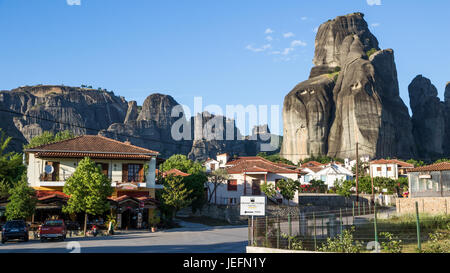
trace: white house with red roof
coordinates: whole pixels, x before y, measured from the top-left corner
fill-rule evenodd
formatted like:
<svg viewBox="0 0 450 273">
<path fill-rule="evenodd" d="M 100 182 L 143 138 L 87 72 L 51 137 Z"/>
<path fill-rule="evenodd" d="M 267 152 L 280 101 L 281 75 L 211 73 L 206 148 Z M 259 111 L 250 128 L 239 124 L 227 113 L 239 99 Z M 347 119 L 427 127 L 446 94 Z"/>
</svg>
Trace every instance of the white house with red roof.
<svg viewBox="0 0 450 273">
<path fill-rule="evenodd" d="M 382 177 L 389 178 L 397 180 L 401 176 L 406 176 L 408 170 L 414 168 L 414 165 L 406 162 L 395 159 L 381 159 L 375 160 L 370 162 L 370 173 L 372 177 Z"/>
<path fill-rule="evenodd" d="M 301 175 L 299 170 L 297 170 L 294 165 L 289 167 L 286 165 L 272 162 L 261 157 L 256 156 L 252 157 L 240 157 L 226 163 L 226 169 L 229 175 L 228 181 L 217 188 L 211 201 L 211 203 L 226 205 L 238 204 L 241 196 L 265 196 L 261 191 L 261 185 L 264 183 L 272 184 L 276 186 L 277 181 L 284 179 L 288 179 L 299 180 Z M 294 199 L 290 201 L 291 204 L 298 204 L 298 197 L 296 193 Z M 278 194 L 277 199 L 284 203 L 288 204 L 288 200 L 283 200 L 282 196 Z M 208 187 L 210 192 L 213 190 L 213 185 L 211 182 Z"/>
</svg>

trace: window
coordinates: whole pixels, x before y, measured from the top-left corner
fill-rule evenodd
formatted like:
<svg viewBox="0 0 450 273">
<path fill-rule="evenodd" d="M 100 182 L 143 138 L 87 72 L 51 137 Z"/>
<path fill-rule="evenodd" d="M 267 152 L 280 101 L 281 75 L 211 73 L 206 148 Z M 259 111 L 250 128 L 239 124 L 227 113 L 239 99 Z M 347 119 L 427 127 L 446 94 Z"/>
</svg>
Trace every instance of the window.
<svg viewBox="0 0 450 273">
<path fill-rule="evenodd" d="M 305 183 L 309 183 L 311 179 L 311 176 L 309 175 L 305 175 L 304 181 Z"/>
<path fill-rule="evenodd" d="M 227 187 L 228 191 L 237 191 L 237 180 L 228 180 L 227 183 Z"/>
<path fill-rule="evenodd" d="M 381 167 L 377 167 L 377 171 L 380 172 L 382 171 L 382 168 Z"/>
<path fill-rule="evenodd" d="M 387 171 L 390 172 L 392 169 L 392 167 L 387 167 Z"/>
<path fill-rule="evenodd" d="M 123 167 L 123 178 L 125 178 L 126 179 L 122 182 L 144 182 L 143 171 L 143 165 L 141 164 L 124 164 Z"/>
<path fill-rule="evenodd" d="M 210 168 L 213 172 L 216 168 L 216 164 L 215 163 L 211 163 L 210 166 Z"/>
<path fill-rule="evenodd" d="M 321 175 L 321 181 L 326 182 L 327 180 L 327 176 L 325 175 Z"/>
</svg>

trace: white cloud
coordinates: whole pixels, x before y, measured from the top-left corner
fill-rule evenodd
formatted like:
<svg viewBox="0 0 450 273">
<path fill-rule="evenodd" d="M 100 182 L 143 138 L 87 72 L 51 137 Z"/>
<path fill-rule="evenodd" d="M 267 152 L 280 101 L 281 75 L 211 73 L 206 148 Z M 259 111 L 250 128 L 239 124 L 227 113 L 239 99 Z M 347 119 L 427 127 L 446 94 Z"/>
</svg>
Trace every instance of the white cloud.
<svg viewBox="0 0 450 273">
<path fill-rule="evenodd" d="M 307 46 L 307 43 L 300 40 L 295 40 L 291 42 L 291 47 L 294 48 L 292 47 L 303 46 Z"/>
<path fill-rule="evenodd" d="M 375 23 L 371 24 L 372 27 L 376 27 L 380 26 L 380 23 Z"/>
<path fill-rule="evenodd" d="M 282 53 L 281 51 L 281 55 L 288 55 L 295 49 L 291 47 L 287 48 L 286 47 L 283 51 Z"/>
<path fill-rule="evenodd" d="M 267 45 L 262 45 L 264 46 L 257 48 L 255 48 L 251 45 L 249 45 L 245 48 L 248 50 L 255 52 L 262 52 L 266 50 L 271 48 L 271 45 L 269 44 L 265 44 Z"/>
<path fill-rule="evenodd" d="M 378 5 L 376 6 L 380 6 L 382 4 L 381 1 L 382 0 L 366 0 L 367 4 L 371 6 Z"/>
<path fill-rule="evenodd" d="M 271 36 L 267 36 L 266 39 L 268 41 L 272 41 L 273 39 L 273 37 Z"/>
<path fill-rule="evenodd" d="M 289 38 L 295 36 L 295 34 L 291 32 L 287 32 L 289 33 L 284 33 L 283 36 L 285 38 Z"/>
<path fill-rule="evenodd" d="M 265 34 L 270 34 L 274 32 L 272 29 L 268 28 L 265 30 Z"/>
<path fill-rule="evenodd" d="M 75 5 L 80 6 L 81 4 L 81 0 L 66 0 L 68 6 L 69 5 L 71 6 Z"/>
<path fill-rule="evenodd" d="M 314 33 L 317 33 L 319 28 L 320 27 L 315 27 L 313 30 Z"/>
<path fill-rule="evenodd" d="M 309 18 L 307 17 L 301 17 L 302 22 L 303 21 L 305 21 Z"/>
</svg>

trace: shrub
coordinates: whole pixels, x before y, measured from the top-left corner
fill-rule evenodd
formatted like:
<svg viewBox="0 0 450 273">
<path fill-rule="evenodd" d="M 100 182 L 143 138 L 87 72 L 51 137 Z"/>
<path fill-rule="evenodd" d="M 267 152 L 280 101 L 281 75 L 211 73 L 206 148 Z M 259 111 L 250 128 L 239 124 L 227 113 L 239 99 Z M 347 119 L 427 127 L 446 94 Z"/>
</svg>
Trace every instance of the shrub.
<svg viewBox="0 0 450 273">
<path fill-rule="evenodd" d="M 383 232 L 379 234 L 383 237 L 384 237 L 385 241 L 381 243 L 382 248 L 388 253 L 401 253 L 403 248 L 401 244 L 403 242 L 400 240 L 397 239 L 399 238 L 395 238 L 394 235 L 388 232 Z"/>
<path fill-rule="evenodd" d="M 369 57 L 374 54 L 374 53 L 378 51 L 377 49 L 373 48 L 371 49 L 365 53 L 368 55 L 366 56 Z"/>
<path fill-rule="evenodd" d="M 327 238 L 327 242 L 323 244 L 319 251 L 326 252 L 349 253 L 359 253 L 363 250 L 363 246 L 361 242 L 357 241 L 354 242 L 353 236 L 353 232 L 356 230 L 353 226 L 351 230 L 344 230 L 342 234 L 333 239 L 331 238 Z"/>
</svg>

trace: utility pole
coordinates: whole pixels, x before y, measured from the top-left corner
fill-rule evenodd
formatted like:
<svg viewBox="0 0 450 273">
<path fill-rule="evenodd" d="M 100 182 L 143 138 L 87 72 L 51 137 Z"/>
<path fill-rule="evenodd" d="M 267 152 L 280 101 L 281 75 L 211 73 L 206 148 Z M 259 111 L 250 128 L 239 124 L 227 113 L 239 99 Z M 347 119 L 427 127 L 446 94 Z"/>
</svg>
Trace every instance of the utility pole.
<svg viewBox="0 0 450 273">
<path fill-rule="evenodd" d="M 369 168 L 371 179 L 372 195 L 372 201 L 373 205 L 375 203 L 374 194 L 374 182 L 373 178 L 372 167 L 370 163 L 369 164 Z"/>
<path fill-rule="evenodd" d="M 358 148 L 359 144 L 360 143 L 356 142 L 356 200 L 358 207 L 359 205 L 359 193 L 358 189 L 359 179 L 359 159 Z"/>
</svg>

